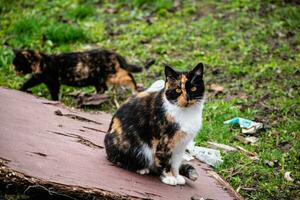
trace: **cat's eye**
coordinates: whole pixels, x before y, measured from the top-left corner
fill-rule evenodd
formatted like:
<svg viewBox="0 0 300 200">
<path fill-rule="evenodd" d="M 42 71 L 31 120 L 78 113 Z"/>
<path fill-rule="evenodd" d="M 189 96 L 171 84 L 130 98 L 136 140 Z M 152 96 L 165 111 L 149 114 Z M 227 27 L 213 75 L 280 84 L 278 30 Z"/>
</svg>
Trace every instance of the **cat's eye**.
<svg viewBox="0 0 300 200">
<path fill-rule="evenodd" d="M 192 87 L 191 90 L 193 92 L 197 90 L 197 88 L 196 87 Z"/>
<path fill-rule="evenodd" d="M 177 88 L 176 91 L 177 93 L 181 93 L 181 89 L 179 88 Z"/>
</svg>

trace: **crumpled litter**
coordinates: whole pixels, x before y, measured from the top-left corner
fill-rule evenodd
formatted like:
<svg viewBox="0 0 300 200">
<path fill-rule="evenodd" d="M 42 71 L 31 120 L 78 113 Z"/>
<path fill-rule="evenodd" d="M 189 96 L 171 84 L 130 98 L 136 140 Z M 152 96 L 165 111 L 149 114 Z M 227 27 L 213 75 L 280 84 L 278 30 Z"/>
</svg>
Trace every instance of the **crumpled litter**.
<svg viewBox="0 0 300 200">
<path fill-rule="evenodd" d="M 191 160 L 195 158 L 211 166 L 215 167 L 224 162 L 223 161 L 221 158 L 221 155 L 219 150 L 212 149 L 203 147 L 195 146 L 195 143 L 191 141 L 187 147 L 187 151 L 184 155 L 184 159 L 188 161 Z"/>
<path fill-rule="evenodd" d="M 164 80 L 158 80 L 153 83 L 151 85 L 148 89 L 145 90 L 145 92 L 154 92 L 159 91 L 164 88 L 165 82 Z"/>
<path fill-rule="evenodd" d="M 242 129 L 242 133 L 255 133 L 257 130 L 262 128 L 263 126 L 263 124 L 258 122 L 256 122 L 246 119 L 238 117 L 234 118 L 233 118 L 224 122 L 224 124 L 239 124 Z"/>
</svg>

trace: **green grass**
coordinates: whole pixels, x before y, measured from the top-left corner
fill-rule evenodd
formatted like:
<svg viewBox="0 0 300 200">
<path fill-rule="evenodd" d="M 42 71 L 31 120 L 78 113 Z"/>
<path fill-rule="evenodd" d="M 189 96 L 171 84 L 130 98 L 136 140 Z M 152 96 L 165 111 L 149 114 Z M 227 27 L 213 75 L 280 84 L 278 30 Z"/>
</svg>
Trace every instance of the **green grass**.
<svg viewBox="0 0 300 200">
<path fill-rule="evenodd" d="M 27 77 L 16 77 L 10 66 L 13 58 L 11 48 L 29 48 L 51 53 L 82 50 L 87 45 L 91 44 L 115 50 L 133 62 L 144 61 L 149 58 L 154 58 L 158 61 L 148 72 L 134 75 L 137 81 L 147 86 L 157 79 L 163 78 L 163 65 L 167 63 L 181 70 L 189 69 L 202 60 L 206 65 L 205 72 L 206 85 L 214 83 L 224 86 L 224 93 L 216 95 L 208 90 L 209 97 L 205 105 L 203 127 L 196 140 L 197 144 L 204 146 L 210 141 L 236 146 L 241 146 L 249 151 L 256 152 L 260 160 L 254 162 L 241 152 L 233 153 L 222 152 L 224 163 L 215 169 L 246 199 L 293 199 L 300 196 L 300 118 L 300 33 L 300 5 L 278 1 L 229 1 L 225 3 L 220 1 L 205 1 L 187 0 L 173 8 L 173 1 L 122 0 L 114 1 L 91 1 L 87 5 L 74 0 L 38 1 L 24 1 L 17 3 L 5 1 L 0 3 L 0 85 L 17 89 Z M 246 145 L 234 139 L 240 132 L 239 128 L 223 125 L 223 121 L 237 116 L 263 122 L 268 128 L 257 133 L 259 140 L 255 145 Z M 77 89 L 65 86 L 62 89 L 62 102 L 71 106 L 75 104 L 66 94 Z M 44 85 L 33 88 L 33 93 L 39 96 L 50 98 L 49 93 Z M 112 100 L 98 109 L 113 112 L 116 108 Z M 284 179 L 284 174 L 289 170 L 295 182 L 289 182 Z M 94 92 L 93 87 L 79 89 L 88 92 Z M 120 102 L 124 101 L 129 94 L 118 97 Z M 265 160 L 274 162 L 274 166 L 267 165 Z M 113 95 L 110 89 L 107 94 Z M 286 144 L 290 148 L 283 148 Z"/>
<path fill-rule="evenodd" d="M 89 5 L 88 6 L 84 5 L 81 5 L 76 7 L 71 9 L 71 10 L 67 12 L 67 16 L 71 19 L 77 19 L 82 20 L 86 18 L 94 15 L 95 14 L 95 10 L 93 6 Z"/>
<path fill-rule="evenodd" d="M 54 23 L 46 28 L 45 33 L 45 38 L 49 41 L 50 41 L 56 45 L 64 44 L 65 43 L 78 42 L 82 42 L 86 41 L 88 37 L 85 31 L 79 27 L 61 23 Z"/>
</svg>

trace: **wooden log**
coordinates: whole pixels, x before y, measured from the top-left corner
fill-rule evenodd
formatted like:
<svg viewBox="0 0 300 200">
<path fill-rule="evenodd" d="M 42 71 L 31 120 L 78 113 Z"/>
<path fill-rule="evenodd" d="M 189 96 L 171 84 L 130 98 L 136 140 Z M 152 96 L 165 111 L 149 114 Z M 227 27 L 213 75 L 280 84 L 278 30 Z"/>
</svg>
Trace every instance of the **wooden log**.
<svg viewBox="0 0 300 200">
<path fill-rule="evenodd" d="M 106 132 L 110 123 L 111 115 L 102 112 L 92 113 L 86 113 L 78 110 L 67 108 L 59 103 L 37 98 L 32 95 L 0 87 L 0 185 L 13 186 L 35 199 L 46 199 L 46 196 L 56 199 L 169 199 L 177 200 L 182 199 L 190 199 L 196 196 L 206 199 L 242 199 L 239 196 L 224 187 L 207 172 L 211 170 L 207 165 L 198 162 L 194 162 L 200 177 L 196 182 L 188 180 L 186 186 L 171 186 L 161 183 L 158 177 L 147 175 L 143 176 L 114 166 L 107 161 L 103 141 Z"/>
</svg>

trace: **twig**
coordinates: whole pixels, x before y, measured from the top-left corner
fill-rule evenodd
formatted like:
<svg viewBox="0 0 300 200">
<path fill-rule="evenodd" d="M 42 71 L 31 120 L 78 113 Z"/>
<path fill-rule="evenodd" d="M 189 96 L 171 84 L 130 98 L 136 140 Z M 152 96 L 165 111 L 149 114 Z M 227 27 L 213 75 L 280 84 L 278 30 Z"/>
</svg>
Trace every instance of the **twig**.
<svg viewBox="0 0 300 200">
<path fill-rule="evenodd" d="M 54 191 L 51 191 L 51 189 L 49 189 L 43 186 L 39 185 L 31 185 L 33 186 L 28 186 L 23 193 L 26 194 L 26 192 L 30 190 L 30 189 L 39 188 L 44 190 L 48 192 L 49 195 L 56 195 L 69 198 L 70 199 L 77 200 L 76 198 L 63 194 L 58 193 Z"/>
<path fill-rule="evenodd" d="M 120 106 L 120 105 L 117 100 L 116 90 L 114 86 L 112 90 L 113 90 L 113 100 L 117 108 L 117 110 Z"/>
</svg>

